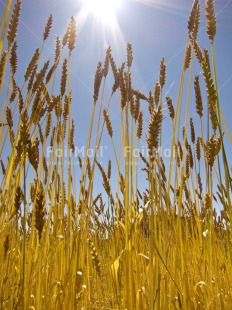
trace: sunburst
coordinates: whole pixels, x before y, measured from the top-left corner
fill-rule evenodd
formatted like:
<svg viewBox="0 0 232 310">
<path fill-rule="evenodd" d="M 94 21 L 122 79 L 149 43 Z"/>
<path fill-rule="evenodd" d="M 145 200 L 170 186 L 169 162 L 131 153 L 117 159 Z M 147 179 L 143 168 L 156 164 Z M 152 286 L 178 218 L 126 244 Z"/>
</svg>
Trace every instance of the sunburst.
<svg viewBox="0 0 232 310">
<path fill-rule="evenodd" d="M 97 20 L 105 24 L 107 24 L 111 26 L 115 23 L 115 16 L 117 11 L 120 7 L 122 3 L 122 0 L 83 0 L 83 10 L 84 10 L 86 14 L 90 14 L 94 16 Z"/>
</svg>

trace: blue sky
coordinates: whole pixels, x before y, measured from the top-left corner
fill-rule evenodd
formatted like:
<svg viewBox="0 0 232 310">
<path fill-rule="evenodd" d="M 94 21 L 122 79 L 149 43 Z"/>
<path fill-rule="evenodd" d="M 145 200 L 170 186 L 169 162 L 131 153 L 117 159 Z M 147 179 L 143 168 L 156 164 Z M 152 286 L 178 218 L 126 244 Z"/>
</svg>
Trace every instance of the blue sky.
<svg viewBox="0 0 232 310">
<path fill-rule="evenodd" d="M 134 56 L 133 70 L 135 75 L 133 84 L 146 93 L 154 87 L 159 69 L 159 64 L 161 57 L 165 58 L 167 65 L 167 77 L 166 90 L 174 83 L 169 94 L 175 96 L 180 78 L 181 66 L 187 34 L 187 25 L 188 17 L 192 4 L 192 0 L 169 0 L 165 1 L 157 0 L 123 0 L 122 4 L 116 15 L 118 25 L 116 29 L 111 29 L 105 25 L 101 25 L 91 14 L 85 21 L 79 18 L 83 0 L 32 0 L 23 0 L 23 5 L 19 28 L 19 72 L 28 61 L 36 47 L 40 47 L 43 31 L 48 16 L 51 12 L 53 16 L 53 25 L 50 36 L 46 43 L 44 54 L 44 59 L 53 58 L 53 54 L 56 35 L 62 37 L 71 16 L 76 16 L 78 25 L 78 38 L 72 59 L 72 84 L 75 85 L 73 93 L 76 89 L 79 103 L 83 101 L 88 105 L 85 99 L 92 96 L 94 74 L 98 61 L 104 59 L 105 49 L 110 45 L 118 65 L 125 60 L 126 42 L 132 43 Z M 229 101 L 231 96 L 232 76 L 232 1 L 216 0 L 217 24 L 217 35 L 215 40 L 216 56 L 221 102 L 226 115 L 231 111 Z M 204 1 L 200 1 L 202 12 L 202 19 L 198 41 L 202 47 L 210 48 L 207 36 L 205 32 L 204 13 Z M 0 11 L 2 10 L 4 1 L 0 0 Z"/>
<path fill-rule="evenodd" d="M 23 0 L 18 35 L 18 46 L 19 60 L 17 78 L 22 82 L 25 69 L 36 47 L 41 47 L 44 27 L 50 12 L 53 16 L 53 25 L 49 38 L 46 42 L 43 54 L 43 60 L 53 59 L 53 54 L 56 36 L 63 36 L 71 16 L 75 16 L 77 20 L 78 36 L 76 47 L 72 54 L 72 95 L 73 99 L 72 114 L 76 122 L 76 135 L 79 146 L 84 144 L 86 140 L 93 95 L 93 80 L 98 60 L 104 60 L 106 47 L 110 45 L 112 49 L 112 53 L 118 65 L 126 59 L 126 42 L 132 43 L 134 60 L 133 65 L 133 85 L 146 94 L 154 88 L 159 71 L 160 58 L 164 57 L 167 65 L 167 74 L 165 91 L 176 101 L 187 34 L 187 23 L 193 0 L 123 0 L 121 6 L 116 13 L 117 27 L 112 28 L 102 23 L 91 14 L 84 19 L 80 16 L 83 0 Z M 217 67 L 220 101 L 225 116 L 231 132 L 232 132 L 231 116 L 232 112 L 232 26 L 232 1 L 216 0 L 217 26 L 217 35 L 215 41 L 215 52 Z M 211 49 L 205 30 L 204 13 L 204 1 L 200 1 L 201 7 L 201 20 L 198 42 L 202 47 Z M 117 130 L 119 111 L 118 102 L 111 107 L 110 114 L 113 128 Z M 164 143 L 169 143 L 171 134 L 171 121 L 164 130 Z M 194 99 L 192 95 L 192 107 L 190 113 L 192 117 L 196 117 Z M 195 66 L 193 74 L 200 74 L 200 66 Z M 0 0 L 0 13 L 2 13 L 5 1 Z M 228 148 L 231 152 L 231 144 L 227 142 Z M 146 124 L 148 120 L 145 115 L 144 123 Z M 228 158 L 231 165 L 232 159 Z M 147 144 L 144 139 L 143 144 Z"/>
</svg>

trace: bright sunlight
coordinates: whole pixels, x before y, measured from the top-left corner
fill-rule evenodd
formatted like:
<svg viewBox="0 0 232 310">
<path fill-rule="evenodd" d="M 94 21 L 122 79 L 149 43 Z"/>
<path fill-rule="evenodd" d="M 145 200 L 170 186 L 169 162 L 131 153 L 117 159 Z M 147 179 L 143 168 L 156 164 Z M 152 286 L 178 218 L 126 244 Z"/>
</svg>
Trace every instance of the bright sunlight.
<svg viewBox="0 0 232 310">
<path fill-rule="evenodd" d="M 122 0 L 83 0 L 84 6 L 84 10 L 89 13 L 91 13 L 99 20 L 110 25 L 115 22 L 115 14 L 117 10 L 121 5 L 122 4 Z"/>
</svg>

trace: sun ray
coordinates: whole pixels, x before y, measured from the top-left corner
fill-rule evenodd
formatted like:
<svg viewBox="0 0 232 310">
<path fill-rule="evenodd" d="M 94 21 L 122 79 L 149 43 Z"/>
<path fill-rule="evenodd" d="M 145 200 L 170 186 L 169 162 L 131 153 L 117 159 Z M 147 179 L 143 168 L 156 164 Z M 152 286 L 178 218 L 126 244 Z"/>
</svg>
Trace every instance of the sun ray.
<svg viewBox="0 0 232 310">
<path fill-rule="evenodd" d="M 184 15 L 185 17 L 186 11 L 187 13 L 189 9 L 189 5 L 188 1 L 179 3 L 174 2 L 171 0 L 165 0 L 167 1 L 159 0 L 132 0 L 142 5 L 148 6 L 152 8 L 155 8 L 162 11 L 166 11 L 173 14 L 182 16 Z"/>
</svg>

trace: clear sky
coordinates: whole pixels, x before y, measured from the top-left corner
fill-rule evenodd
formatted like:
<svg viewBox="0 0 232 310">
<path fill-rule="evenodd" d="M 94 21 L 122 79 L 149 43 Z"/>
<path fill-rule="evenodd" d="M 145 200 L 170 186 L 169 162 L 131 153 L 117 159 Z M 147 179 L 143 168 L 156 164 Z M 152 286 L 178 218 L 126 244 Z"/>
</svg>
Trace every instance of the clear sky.
<svg viewBox="0 0 232 310">
<path fill-rule="evenodd" d="M 76 121 L 76 134 L 80 145 L 86 141 L 89 117 L 92 104 L 93 86 L 93 80 L 98 60 L 104 60 L 105 51 L 109 44 L 112 48 L 112 53 L 118 65 L 125 60 L 127 42 L 132 43 L 134 60 L 133 65 L 133 84 L 147 95 L 149 90 L 153 90 L 159 71 L 160 58 L 164 57 L 167 65 L 167 77 L 165 89 L 173 99 L 174 105 L 176 100 L 187 33 L 187 23 L 193 0 L 122 0 L 120 7 L 116 10 L 114 23 L 109 24 L 101 22 L 93 13 L 83 14 L 83 0 L 23 0 L 19 29 L 18 51 L 19 55 L 18 78 L 23 80 L 23 74 L 30 58 L 37 47 L 41 47 L 44 27 L 50 12 L 53 16 L 53 26 L 49 38 L 46 43 L 43 55 L 44 60 L 53 59 L 53 53 L 55 45 L 55 39 L 57 35 L 62 38 L 71 16 L 75 16 L 77 20 L 78 36 L 76 47 L 72 56 L 72 78 L 73 116 Z M 217 35 L 215 41 L 215 45 L 220 101 L 225 117 L 232 133 L 232 100 L 232 0 L 216 0 L 217 26 Z M 200 1 L 201 7 L 201 20 L 198 42 L 202 47 L 211 48 L 205 31 L 204 12 L 204 1 Z M 111 107 L 110 114 L 113 128 L 117 128 L 119 113 L 118 104 Z M 170 141 L 170 133 L 171 127 L 167 126 L 164 138 L 164 143 Z M 5 1 L 0 0 L 0 14 L 3 10 Z M 195 117 L 195 106 L 193 97 L 193 108 L 190 116 Z M 194 69 L 194 74 L 200 74 L 200 66 Z M 232 163 L 231 155 L 228 162 Z M 143 140 L 144 146 L 147 141 Z M 147 123 L 148 119 L 143 121 Z"/>
</svg>

